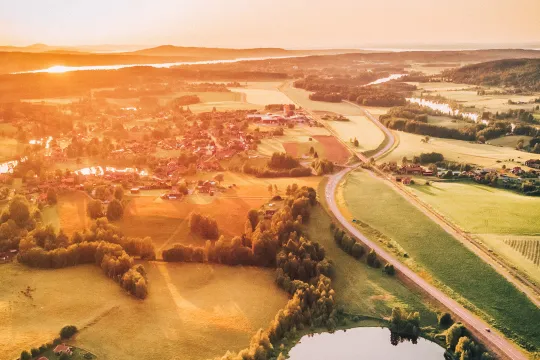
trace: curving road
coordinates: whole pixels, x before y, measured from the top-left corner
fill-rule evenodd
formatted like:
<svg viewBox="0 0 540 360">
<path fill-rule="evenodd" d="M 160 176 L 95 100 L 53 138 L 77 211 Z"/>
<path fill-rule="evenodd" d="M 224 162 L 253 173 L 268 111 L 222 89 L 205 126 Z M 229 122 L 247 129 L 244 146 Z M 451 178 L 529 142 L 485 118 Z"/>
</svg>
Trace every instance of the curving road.
<svg viewBox="0 0 540 360">
<path fill-rule="evenodd" d="M 370 240 L 365 236 L 343 216 L 336 203 L 335 196 L 337 186 L 348 173 L 357 167 L 345 169 L 330 177 L 325 190 L 325 195 L 328 207 L 340 224 L 348 231 L 367 246 L 375 251 L 386 262 L 393 265 L 397 271 L 414 283 L 460 318 L 467 327 L 475 330 L 477 337 L 486 344 L 490 344 L 510 359 L 520 360 L 528 359 L 515 345 L 496 332 L 486 332 L 489 325 L 425 280 L 383 249 L 376 243 Z M 388 144 L 373 156 L 375 158 L 379 157 L 391 149 L 395 142 L 395 135 L 384 126 L 370 113 L 367 110 L 363 109 L 367 117 L 381 129 L 390 140 Z M 368 159 L 364 156 L 359 154 L 362 161 L 366 162 Z"/>
</svg>

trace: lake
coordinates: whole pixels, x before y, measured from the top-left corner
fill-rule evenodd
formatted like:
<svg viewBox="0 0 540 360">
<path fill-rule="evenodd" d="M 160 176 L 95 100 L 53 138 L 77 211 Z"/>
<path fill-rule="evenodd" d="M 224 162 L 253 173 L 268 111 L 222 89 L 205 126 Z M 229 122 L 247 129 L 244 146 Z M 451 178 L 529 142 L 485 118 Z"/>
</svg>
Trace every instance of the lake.
<svg viewBox="0 0 540 360">
<path fill-rule="evenodd" d="M 445 349 L 435 343 L 419 337 L 416 343 L 406 340 L 395 345 L 391 345 L 391 333 L 389 329 L 385 328 L 364 327 L 337 331 L 333 334 L 325 333 L 303 336 L 298 344 L 292 348 L 289 354 L 291 360 L 326 360 L 330 359 L 351 360 L 365 359 L 370 360 L 392 360 L 396 359 L 403 360 L 443 360 Z"/>
</svg>

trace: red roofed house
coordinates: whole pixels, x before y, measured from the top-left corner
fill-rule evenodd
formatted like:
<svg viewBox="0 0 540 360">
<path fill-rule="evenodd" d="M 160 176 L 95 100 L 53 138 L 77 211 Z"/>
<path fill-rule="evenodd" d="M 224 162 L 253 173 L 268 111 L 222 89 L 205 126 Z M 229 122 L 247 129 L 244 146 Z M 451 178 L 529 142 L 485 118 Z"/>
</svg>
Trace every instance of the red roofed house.
<svg viewBox="0 0 540 360">
<path fill-rule="evenodd" d="M 65 353 L 69 355 L 72 355 L 72 349 L 64 344 L 62 344 L 56 346 L 53 351 L 56 355 L 61 355 L 59 354 Z"/>
</svg>

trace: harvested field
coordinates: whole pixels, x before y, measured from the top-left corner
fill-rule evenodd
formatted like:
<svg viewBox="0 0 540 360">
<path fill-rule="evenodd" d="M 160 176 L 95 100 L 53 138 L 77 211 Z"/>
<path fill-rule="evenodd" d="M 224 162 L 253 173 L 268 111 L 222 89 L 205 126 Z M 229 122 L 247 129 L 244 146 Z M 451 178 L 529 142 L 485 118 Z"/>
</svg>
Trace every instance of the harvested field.
<svg viewBox="0 0 540 360">
<path fill-rule="evenodd" d="M 333 136 L 313 136 L 314 139 L 319 142 L 323 146 L 324 150 L 324 157 L 329 160 L 336 163 L 341 164 L 346 163 L 351 155 L 347 148 L 337 139 Z"/>
<path fill-rule="evenodd" d="M 4 326 L 0 327 L 0 351 L 4 359 L 12 359 L 20 355 L 21 349 L 29 349 L 52 340 L 64 325 L 73 324 L 82 330 L 70 344 L 89 350 L 101 359 L 121 360 L 137 358 L 150 359 L 160 358 L 173 359 L 202 360 L 224 355 L 227 350 L 239 350 L 249 345 L 250 338 L 260 327 L 266 327 L 287 301 L 287 295 L 274 284 L 274 270 L 245 267 L 232 267 L 196 264 L 170 264 L 155 262 L 145 264 L 150 283 L 148 298 L 142 302 L 126 294 L 114 281 L 105 277 L 97 266 L 88 265 L 54 270 L 41 270 L 28 268 L 16 263 L 1 265 L 2 277 L 0 284 L 0 321 Z M 21 293 L 28 285 L 32 289 L 29 297 Z M 112 341 L 121 334 L 122 341 Z"/>
</svg>

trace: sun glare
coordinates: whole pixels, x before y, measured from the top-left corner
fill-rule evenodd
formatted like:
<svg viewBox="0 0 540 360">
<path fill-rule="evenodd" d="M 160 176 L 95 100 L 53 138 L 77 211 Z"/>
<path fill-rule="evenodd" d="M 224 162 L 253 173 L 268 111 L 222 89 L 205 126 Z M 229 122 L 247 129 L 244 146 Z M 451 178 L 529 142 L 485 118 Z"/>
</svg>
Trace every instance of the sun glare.
<svg viewBox="0 0 540 360">
<path fill-rule="evenodd" d="M 50 73 L 64 73 L 68 71 L 69 71 L 69 67 L 58 65 L 59 66 L 54 66 L 47 69 L 46 70 L 45 72 Z"/>
</svg>

